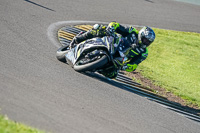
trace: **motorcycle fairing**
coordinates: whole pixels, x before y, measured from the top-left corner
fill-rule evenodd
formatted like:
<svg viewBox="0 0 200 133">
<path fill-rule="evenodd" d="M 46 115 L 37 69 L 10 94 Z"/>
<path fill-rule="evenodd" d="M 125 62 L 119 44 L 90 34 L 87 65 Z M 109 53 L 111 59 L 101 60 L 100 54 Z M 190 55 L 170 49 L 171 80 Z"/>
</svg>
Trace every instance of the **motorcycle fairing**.
<svg viewBox="0 0 200 133">
<path fill-rule="evenodd" d="M 86 55 L 86 54 L 91 52 L 95 50 L 102 50 L 106 52 L 101 52 L 101 54 L 108 55 L 109 55 L 109 52 L 107 47 L 103 42 L 101 39 L 102 38 L 93 38 L 95 39 L 91 39 L 83 42 L 79 44 L 74 48 L 69 51 L 65 56 L 66 59 L 68 64 L 72 66 L 78 62 L 80 58 Z"/>
</svg>

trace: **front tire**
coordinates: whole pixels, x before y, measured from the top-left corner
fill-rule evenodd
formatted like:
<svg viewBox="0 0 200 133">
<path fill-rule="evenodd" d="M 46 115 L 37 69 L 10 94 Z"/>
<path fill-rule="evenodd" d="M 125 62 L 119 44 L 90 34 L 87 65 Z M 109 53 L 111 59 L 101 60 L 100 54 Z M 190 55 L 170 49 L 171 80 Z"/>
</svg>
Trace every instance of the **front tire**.
<svg viewBox="0 0 200 133">
<path fill-rule="evenodd" d="M 74 66 L 74 70 L 79 72 L 90 71 L 98 69 L 96 68 L 100 68 L 103 67 L 105 64 L 109 63 L 107 62 L 109 61 L 107 56 L 105 55 L 101 57 L 101 58 L 89 63 L 82 65 L 78 65 L 78 64 L 77 62 Z"/>
<path fill-rule="evenodd" d="M 69 49 L 69 45 L 65 45 L 67 46 L 63 46 L 57 50 L 56 55 L 57 59 L 60 61 L 65 63 L 66 62 L 65 55 L 68 51 Z"/>
</svg>

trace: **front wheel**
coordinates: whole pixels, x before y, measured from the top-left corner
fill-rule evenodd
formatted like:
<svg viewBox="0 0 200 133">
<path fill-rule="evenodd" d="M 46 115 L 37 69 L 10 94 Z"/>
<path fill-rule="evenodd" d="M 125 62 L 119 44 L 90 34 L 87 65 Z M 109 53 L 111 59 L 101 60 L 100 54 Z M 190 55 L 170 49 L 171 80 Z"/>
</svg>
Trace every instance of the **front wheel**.
<svg viewBox="0 0 200 133">
<path fill-rule="evenodd" d="M 107 56 L 105 55 L 104 55 L 100 58 L 95 60 L 95 61 L 87 63 L 88 64 L 83 64 L 79 63 L 81 60 L 74 65 L 74 70 L 79 71 L 77 72 L 92 71 L 98 69 L 96 68 L 101 68 L 102 67 L 106 64 L 109 62 L 107 61 L 109 61 Z"/>
<path fill-rule="evenodd" d="M 67 46 L 63 46 L 57 50 L 56 55 L 57 59 L 60 61 L 65 63 L 66 62 L 65 55 L 68 51 L 69 49 L 69 45 L 65 45 Z"/>
</svg>

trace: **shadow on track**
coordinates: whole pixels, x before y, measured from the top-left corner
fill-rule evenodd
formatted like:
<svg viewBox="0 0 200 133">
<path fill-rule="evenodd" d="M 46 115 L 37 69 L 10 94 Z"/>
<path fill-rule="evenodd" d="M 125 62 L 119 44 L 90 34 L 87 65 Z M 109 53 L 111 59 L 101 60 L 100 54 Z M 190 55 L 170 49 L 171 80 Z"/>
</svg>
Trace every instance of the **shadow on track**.
<svg viewBox="0 0 200 133">
<path fill-rule="evenodd" d="M 134 86 L 130 87 L 126 87 L 125 85 L 114 80 L 110 80 L 98 74 L 89 72 L 85 72 L 87 73 L 81 73 L 83 74 L 90 77 L 106 83 L 114 86 L 119 88 L 130 92 L 141 96 L 144 97 L 148 98 L 150 100 L 165 106 L 168 109 L 178 113 L 186 117 L 187 118 L 197 122 L 200 122 L 200 118 L 199 113 L 200 115 L 200 110 L 198 109 L 194 109 L 187 106 L 182 106 L 181 104 L 174 102 L 170 101 L 164 97 L 154 94 L 150 94 L 138 89 L 138 88 Z"/>
<path fill-rule="evenodd" d="M 29 0 L 23 0 L 25 1 L 35 5 L 43 8 L 48 10 L 53 11 L 55 12 L 56 11 L 51 9 L 41 5 L 36 3 Z"/>
</svg>

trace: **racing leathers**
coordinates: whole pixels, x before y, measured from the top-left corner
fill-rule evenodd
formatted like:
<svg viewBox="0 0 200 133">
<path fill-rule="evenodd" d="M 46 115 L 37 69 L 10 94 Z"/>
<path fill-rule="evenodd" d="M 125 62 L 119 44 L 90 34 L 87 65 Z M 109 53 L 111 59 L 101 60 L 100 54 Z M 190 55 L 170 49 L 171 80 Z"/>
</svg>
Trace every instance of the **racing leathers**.
<svg viewBox="0 0 200 133">
<path fill-rule="evenodd" d="M 125 27 L 116 22 L 112 22 L 107 26 L 95 24 L 93 28 L 90 30 L 74 38 L 74 42 L 77 44 L 88 39 L 90 39 L 96 37 L 102 37 L 107 36 L 113 34 L 113 32 L 115 32 L 122 35 L 127 41 L 129 45 L 129 47 L 131 47 L 126 55 L 129 61 L 130 60 L 123 68 L 124 71 L 130 72 L 134 71 L 141 62 L 147 58 L 148 54 L 148 50 L 147 48 L 143 48 L 140 46 L 140 42 L 138 40 L 138 35 L 139 31 L 135 28 L 131 26 L 129 27 Z M 102 74 L 107 77 L 111 78 L 115 78 L 117 76 L 118 72 L 118 70 L 112 69 L 113 70 L 108 70 L 103 73 Z"/>
</svg>

